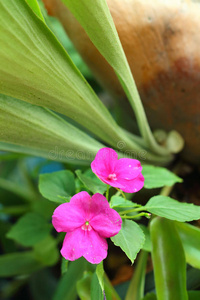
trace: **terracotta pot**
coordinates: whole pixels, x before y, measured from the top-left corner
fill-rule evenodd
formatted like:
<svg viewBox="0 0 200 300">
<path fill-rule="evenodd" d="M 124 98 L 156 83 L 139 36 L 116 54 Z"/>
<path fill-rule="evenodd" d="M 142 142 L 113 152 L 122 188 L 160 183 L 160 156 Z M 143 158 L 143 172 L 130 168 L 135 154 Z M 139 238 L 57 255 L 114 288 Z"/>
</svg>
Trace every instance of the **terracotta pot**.
<svg viewBox="0 0 200 300">
<path fill-rule="evenodd" d="M 114 21 L 123 47 L 129 63 L 146 111 L 150 124 L 153 129 L 161 128 L 167 131 L 176 130 L 182 135 L 185 140 L 185 147 L 182 155 L 188 160 L 198 163 L 200 163 L 200 5 L 191 1 L 171 0 L 107 0 L 108 5 Z M 60 0 L 43 0 L 50 14 L 58 17 L 75 46 L 104 88 L 119 96 L 121 99 L 125 98 L 124 93 L 114 73 L 110 67 L 93 45 L 79 24 L 63 4 Z"/>
</svg>

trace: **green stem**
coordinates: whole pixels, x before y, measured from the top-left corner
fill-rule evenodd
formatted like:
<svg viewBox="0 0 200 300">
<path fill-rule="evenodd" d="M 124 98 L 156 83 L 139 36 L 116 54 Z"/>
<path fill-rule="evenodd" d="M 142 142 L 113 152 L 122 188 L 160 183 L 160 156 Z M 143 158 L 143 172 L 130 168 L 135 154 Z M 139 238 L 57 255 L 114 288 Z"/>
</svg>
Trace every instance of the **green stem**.
<svg viewBox="0 0 200 300">
<path fill-rule="evenodd" d="M 125 200 L 127 200 L 125 195 L 122 190 L 121 190 L 117 188 L 116 188 L 121 195 L 122 195 Z"/>
<path fill-rule="evenodd" d="M 135 114 L 138 126 L 140 130 L 140 132 L 148 148 L 157 154 L 163 156 L 167 156 L 171 153 L 167 149 L 159 145 L 156 141 L 152 133 L 149 125 L 147 119 L 141 99 L 139 94 L 129 66 L 126 62 L 128 82 L 124 83 L 124 81 L 118 76 L 123 88 L 132 107 Z"/>
<path fill-rule="evenodd" d="M 105 1 L 101 1 L 87 0 L 79 1 L 79 5 L 75 4 L 75 1 L 63 0 L 66 5 L 85 30 L 91 40 L 99 51 L 111 66 L 115 72 L 128 99 L 134 111 L 139 129 L 144 140 L 147 145 L 147 147 L 155 153 L 162 156 L 167 156 L 170 154 L 168 150 L 158 145 L 150 129 L 141 100 L 126 57 L 119 39 L 115 26 L 108 8 Z M 108 45 L 112 45 L 108 52 L 108 47 L 104 47 L 101 41 L 100 36 L 104 38 Z M 113 138 L 113 133 L 107 142 L 110 143 Z M 88 21 L 89 19 L 90 26 L 88 26 Z M 106 122 L 108 118 L 106 114 Z M 102 124 L 106 124 L 105 120 Z M 104 132 L 103 137 L 106 136 Z M 97 36 L 98 33 L 99 39 Z"/>
<path fill-rule="evenodd" d="M 119 196 L 121 194 L 120 191 L 117 191 L 114 196 Z"/>
<path fill-rule="evenodd" d="M 169 196 L 174 187 L 175 184 L 171 185 L 173 186 L 165 186 L 161 189 L 160 194 L 160 195 L 165 196 Z M 181 167 L 182 165 L 179 161 L 176 166 L 175 164 L 175 166 L 172 171 L 174 174 L 178 175 Z"/>
<path fill-rule="evenodd" d="M 138 214 L 133 216 L 126 216 L 122 215 L 121 218 L 126 219 L 133 219 L 144 216 L 148 218 L 149 219 L 151 215 L 151 214 L 143 212 L 143 213 Z"/>
<path fill-rule="evenodd" d="M 171 192 L 174 187 L 174 185 L 170 186 L 164 186 L 161 191 L 160 194 L 160 195 L 165 196 L 169 196 Z"/>
<path fill-rule="evenodd" d="M 120 215 L 126 214 L 139 211 L 146 209 L 142 206 L 140 205 L 135 206 L 138 208 L 134 208 L 132 209 L 119 212 Z"/>
<path fill-rule="evenodd" d="M 109 202 L 109 190 L 110 186 L 108 185 L 107 185 L 106 198 Z"/>
</svg>

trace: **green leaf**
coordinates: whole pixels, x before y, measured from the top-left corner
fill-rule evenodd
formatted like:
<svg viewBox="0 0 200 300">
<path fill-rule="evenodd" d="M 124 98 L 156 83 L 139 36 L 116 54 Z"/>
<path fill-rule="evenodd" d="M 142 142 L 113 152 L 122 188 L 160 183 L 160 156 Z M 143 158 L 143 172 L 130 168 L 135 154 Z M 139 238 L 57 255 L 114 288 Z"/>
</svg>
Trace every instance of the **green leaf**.
<svg viewBox="0 0 200 300">
<path fill-rule="evenodd" d="M 136 267 L 134 270 L 133 276 L 130 282 L 128 290 L 126 296 L 125 300 L 136 300 L 141 299 L 144 295 L 145 277 L 146 271 L 146 267 L 148 255 L 148 252 L 144 251 L 141 251 L 137 262 Z"/>
<path fill-rule="evenodd" d="M 77 260 L 70 263 L 69 266 L 68 270 L 61 278 L 58 285 L 55 293 L 52 299 L 55 300 L 76 300 L 77 298 L 76 284 L 78 280 L 82 277 L 83 273 L 87 268 L 87 261 L 83 258 L 81 258 Z"/>
<path fill-rule="evenodd" d="M 182 182 L 182 179 L 177 176 L 176 175 L 165 168 L 152 166 L 148 165 L 149 166 L 145 165 L 147 166 L 143 166 L 142 173 L 145 179 L 144 183 L 144 187 L 148 189 L 157 188 L 159 188 L 165 186 L 171 186 L 177 182 Z"/>
<path fill-rule="evenodd" d="M 7 233 L 7 237 L 13 239 L 24 246 L 32 246 L 46 237 L 49 233 L 52 227 L 42 216 L 36 213 L 30 212 L 20 218 L 16 224 L 12 226 L 11 230 Z"/>
<path fill-rule="evenodd" d="M 113 196 L 111 197 L 110 206 L 112 208 L 134 208 L 134 207 L 138 205 L 134 203 L 135 202 L 130 201 L 118 196 Z"/>
<path fill-rule="evenodd" d="M 39 151 L 40 156 L 43 156 L 53 160 L 69 161 L 73 162 L 74 159 L 86 160 L 86 162 L 90 162 L 92 157 L 95 157 L 97 151 L 104 146 L 83 132 L 48 110 L 19 100 L 2 95 L 0 95 L 0 115 L 1 141 L 27 147 L 33 150 L 32 155 L 36 154 L 34 150 Z M 13 150 L 11 145 L 9 149 L 1 148 L 3 150 Z M 26 153 L 23 148 L 18 150 Z"/>
<path fill-rule="evenodd" d="M 19 183 L 2 178 L 0 178 L 0 188 L 2 188 L 10 192 L 15 194 L 24 199 L 27 201 L 29 201 L 33 199 L 33 196 L 30 190 L 27 188 L 18 184 Z"/>
<path fill-rule="evenodd" d="M 51 202 L 44 198 L 42 198 L 38 201 L 36 201 L 32 202 L 32 206 L 31 207 L 33 211 L 41 215 L 42 216 L 48 221 L 51 219 L 53 213 L 57 206 L 57 204 L 53 202 Z"/>
<path fill-rule="evenodd" d="M 58 250 L 56 240 L 51 236 L 49 235 L 46 237 L 34 246 L 34 250 L 35 256 L 38 261 L 41 261 L 42 264 L 46 266 L 51 266 L 57 263 L 58 259 L 59 259 L 60 255 Z"/>
<path fill-rule="evenodd" d="M 5 161 L 14 160 L 12 161 L 22 158 L 24 158 L 24 155 L 23 154 L 9 153 L 2 151 L 1 150 L 0 157 L 0 161 L 3 162 L 1 161 Z M 1 149 L 1 145 L 0 147 Z"/>
<path fill-rule="evenodd" d="M 199 300 L 200 298 L 200 291 L 188 291 L 188 299 L 191 300 Z"/>
<path fill-rule="evenodd" d="M 189 224 L 175 222 L 175 225 L 182 242 L 185 253 L 187 263 L 188 263 L 195 268 L 196 268 L 200 269 L 200 229 L 196 227 Z"/>
<path fill-rule="evenodd" d="M 91 300 L 103 300 L 104 297 L 100 284 L 96 273 L 94 273 L 92 277 L 91 290 Z"/>
<path fill-rule="evenodd" d="M 138 224 L 133 221 L 127 220 L 123 220 L 122 227 L 119 233 L 113 237 L 111 237 L 112 242 L 117 246 L 118 246 L 125 252 L 127 256 L 131 261 L 133 263 L 135 259 L 138 252 L 139 252 L 143 245 L 145 240 L 145 237 L 142 230 L 139 226 Z"/>
<path fill-rule="evenodd" d="M 86 300 L 90 299 L 91 283 L 93 274 L 91 273 L 93 272 L 84 272 L 83 277 L 78 281 L 76 286 L 78 295 L 81 300 Z"/>
<path fill-rule="evenodd" d="M 107 185 L 105 183 L 101 182 L 101 180 L 97 178 L 95 174 L 94 175 L 92 178 L 90 175 L 90 177 L 84 174 L 79 170 L 78 170 L 75 172 L 79 179 L 84 185 L 84 186 L 94 194 L 97 193 L 104 194 L 107 189 Z"/>
<path fill-rule="evenodd" d="M 24 275 L 29 274 L 35 271 L 40 269 L 42 267 L 41 263 L 36 260 L 33 252 L 31 251 L 26 251 L 28 252 L 13 253 L 2 255 L 0 257 L 0 277 L 8 277 L 13 276 Z"/>
<path fill-rule="evenodd" d="M 63 256 L 62 258 L 61 268 L 61 272 L 62 276 L 66 271 L 67 273 L 69 263 L 68 259 L 67 261 Z"/>
<path fill-rule="evenodd" d="M 200 270 L 189 266 L 187 268 L 187 288 L 188 290 L 192 290 L 196 289 L 200 287 Z"/>
<path fill-rule="evenodd" d="M 197 220 L 200 219 L 200 206 L 197 206 L 193 204 L 183 203 L 177 201 L 169 197 L 163 196 L 158 195 L 151 198 L 148 202 L 143 208 L 153 214 L 169 219 L 174 220 L 181 222 Z"/>
<path fill-rule="evenodd" d="M 96 270 L 96 274 L 99 281 L 99 283 L 101 287 L 102 291 L 104 291 L 104 273 L 103 262 L 102 262 L 98 264 Z"/>
<path fill-rule="evenodd" d="M 18 155 L 26 157 L 27 156 L 32 156 L 43 157 L 49 160 L 59 161 L 62 162 L 66 162 L 72 164 L 76 164 L 87 165 L 91 162 L 87 161 L 87 157 L 85 153 L 80 157 L 81 156 L 76 157 L 76 156 L 72 157 L 72 154 L 73 156 L 75 152 L 70 150 L 71 149 L 67 149 L 64 151 L 62 150 L 59 152 L 57 147 L 54 144 L 54 148 L 49 151 L 41 150 L 14 144 L 10 143 L 0 142 L 0 151 L 7 151 L 17 153 Z M 95 158 L 95 153 L 94 156 Z"/>
<path fill-rule="evenodd" d="M 48 108 L 65 115 L 82 125 L 92 132 L 101 139 L 116 147 L 118 141 L 126 139 L 126 135 L 118 126 L 106 108 L 77 69 L 64 49 L 46 25 L 34 13 L 24 0 L 19 1 L 13 0 L 6 1 L 0 0 L 0 19 L 1 17 L 0 30 L 1 34 L 0 39 L 1 43 L 0 52 L 0 82 L 1 80 L 0 92 L 5 94 L 33 104 Z M 134 145 L 128 137 L 127 143 Z M 51 122 L 48 122 L 47 129 Z M 43 140 L 37 139 L 41 142 Z M 73 134 L 69 136 L 73 137 Z"/>
<path fill-rule="evenodd" d="M 104 272 L 104 280 L 105 288 L 106 300 L 121 300 L 121 299 L 115 289 L 115 288 L 110 281 L 107 275 Z"/>
<path fill-rule="evenodd" d="M 147 143 L 156 151 L 163 153 L 165 156 L 169 152 L 162 147 L 162 149 L 157 145 L 149 127 L 139 94 L 136 87 L 133 77 L 121 44 L 114 23 L 107 5 L 106 0 L 82 0 L 80 1 L 62 0 L 82 26 L 95 46 L 113 68 L 129 100 L 136 115 L 137 122 L 142 135 Z"/>
<path fill-rule="evenodd" d="M 143 300 L 157 300 L 155 293 L 147 293 L 144 298 L 140 299 Z"/>
<path fill-rule="evenodd" d="M 142 247 L 142 249 L 148 252 L 151 252 L 152 248 L 151 242 L 149 229 L 144 225 L 140 224 L 139 225 L 143 232 L 145 236 L 145 241 Z"/>
<path fill-rule="evenodd" d="M 173 299 L 188 300 L 186 284 L 186 263 L 184 251 L 182 244 L 173 222 L 164 218 L 157 217 L 152 219 L 150 223 L 150 230 L 152 245 L 152 258 L 154 270 L 155 286 L 158 299 Z"/>
<path fill-rule="evenodd" d="M 25 278 L 26 282 L 27 280 L 28 279 L 28 286 L 29 294 L 31 295 L 32 299 L 43 300 L 47 300 L 52 299 L 52 294 L 53 296 L 57 283 L 57 281 L 53 272 L 50 271 L 49 268 L 44 268 L 44 269 L 31 275 L 31 277 L 30 278 Z"/>
<path fill-rule="evenodd" d="M 55 35 L 58 40 L 59 40 L 66 50 L 72 60 L 76 66 L 78 68 L 85 78 L 92 80 L 93 80 L 93 76 L 89 68 L 83 60 L 80 55 L 77 51 L 69 38 L 66 33 L 62 25 L 58 19 L 49 17 L 45 9 L 43 9 L 42 12 L 45 17 L 46 24 L 47 24 L 50 29 Z"/>
<path fill-rule="evenodd" d="M 75 180 L 74 176 L 72 172 L 67 170 L 62 170 L 64 171 L 59 171 L 51 173 L 45 174 L 41 174 L 39 178 L 39 188 L 40 192 L 43 196 L 49 200 L 56 202 L 61 203 L 69 202 L 70 198 L 75 194 Z"/>
<path fill-rule="evenodd" d="M 37 0 L 25 0 L 37 16 L 43 21 L 44 21 L 44 19 L 42 13 L 38 4 Z"/>
</svg>

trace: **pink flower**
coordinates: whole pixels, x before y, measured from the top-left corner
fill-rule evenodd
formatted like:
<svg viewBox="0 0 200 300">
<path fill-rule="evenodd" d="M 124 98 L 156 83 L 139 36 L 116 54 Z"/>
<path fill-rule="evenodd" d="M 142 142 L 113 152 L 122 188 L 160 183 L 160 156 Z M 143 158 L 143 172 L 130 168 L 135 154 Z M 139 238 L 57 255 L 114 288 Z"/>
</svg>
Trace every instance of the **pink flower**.
<svg viewBox="0 0 200 300">
<path fill-rule="evenodd" d="M 92 171 L 97 175 L 100 180 L 107 184 L 120 189 L 125 192 L 129 193 L 133 193 L 139 191 L 144 185 L 144 178 L 141 173 L 142 167 L 139 161 L 135 159 L 124 158 L 118 159 L 118 155 L 113 149 L 107 148 L 102 148 L 97 152 L 95 159 L 91 164 Z"/>
<path fill-rule="evenodd" d="M 103 195 L 96 193 L 92 197 L 86 192 L 80 192 L 71 198 L 70 202 L 62 204 L 55 209 L 52 219 L 52 224 L 58 232 L 67 232 L 63 244 L 61 251 L 62 256 L 71 261 L 78 259 L 82 256 L 91 263 L 97 264 L 107 257 L 107 251 L 108 247 L 106 239 L 115 235 L 120 231 L 122 222 L 121 218 L 117 212 L 113 209 L 111 209 L 107 200 Z"/>
</svg>

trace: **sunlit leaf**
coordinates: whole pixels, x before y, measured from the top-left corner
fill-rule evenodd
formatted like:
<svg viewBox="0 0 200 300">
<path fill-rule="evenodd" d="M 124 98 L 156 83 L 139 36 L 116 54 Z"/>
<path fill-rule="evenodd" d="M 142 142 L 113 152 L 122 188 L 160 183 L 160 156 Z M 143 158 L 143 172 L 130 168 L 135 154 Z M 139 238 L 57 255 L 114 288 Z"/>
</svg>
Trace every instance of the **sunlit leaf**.
<svg viewBox="0 0 200 300">
<path fill-rule="evenodd" d="M 2 150 L 6 150 L 6 145 L 8 145 L 8 149 L 12 150 L 12 146 L 9 147 L 9 143 L 13 143 L 20 147 L 18 151 L 26 152 L 26 147 L 39 154 L 53 160 L 68 161 L 78 160 L 78 159 L 89 162 L 95 157 L 96 153 L 102 146 L 101 144 L 83 132 L 48 110 L 16 99 L 15 99 L 2 95 L 0 97 L 0 121 L 1 135 L 0 137 L 1 141 L 8 144 L 3 144 Z"/>
<path fill-rule="evenodd" d="M 44 19 L 39 6 L 37 0 L 25 0 L 37 16 L 43 21 L 44 21 Z"/>
<path fill-rule="evenodd" d="M 112 18 L 107 5 L 106 0 L 78 0 L 74 1 L 68 0 L 62 0 L 66 5 L 85 30 L 89 37 L 93 43 L 115 71 L 126 94 L 135 112 L 137 121 L 142 135 L 147 143 L 156 151 L 158 150 L 165 155 L 169 154 L 168 150 L 162 149 L 157 145 L 149 127 L 140 98 L 125 55 L 121 44 Z"/>
<path fill-rule="evenodd" d="M 103 140 L 116 147 L 118 141 L 126 137 L 124 133 L 118 126 L 108 111 L 82 76 L 69 57 L 64 49 L 46 25 L 34 13 L 24 0 L 10 0 L 8 1 L 0 0 L 0 16 L 1 20 L 0 27 L 0 41 L 1 45 L 0 50 L 0 92 L 7 95 L 29 102 L 33 104 L 46 107 L 58 112 L 64 114 L 87 128 Z M 128 139 L 131 144 L 134 144 Z"/>
</svg>

